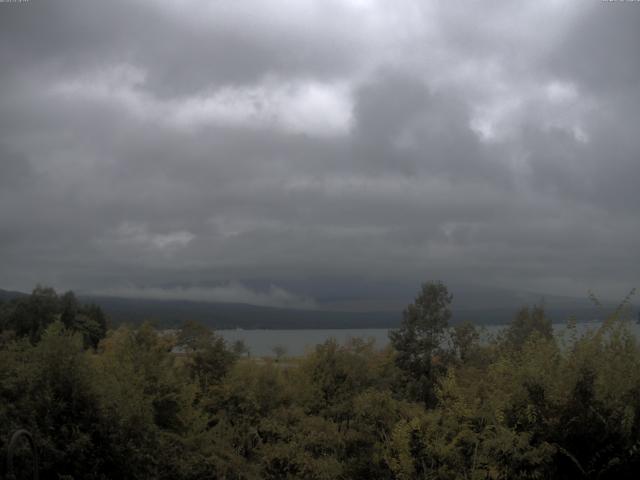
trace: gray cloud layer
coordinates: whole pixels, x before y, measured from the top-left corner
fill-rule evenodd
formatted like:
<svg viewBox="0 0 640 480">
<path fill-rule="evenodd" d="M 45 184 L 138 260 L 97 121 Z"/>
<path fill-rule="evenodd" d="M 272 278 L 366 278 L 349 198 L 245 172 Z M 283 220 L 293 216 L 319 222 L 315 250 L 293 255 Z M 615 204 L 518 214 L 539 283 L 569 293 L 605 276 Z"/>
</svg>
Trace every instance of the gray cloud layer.
<svg viewBox="0 0 640 480">
<path fill-rule="evenodd" d="M 102 2 L 33 0 L 0 5 L 0 287 L 26 289 L 39 282 L 85 291 L 145 293 L 223 298 L 275 305 L 310 305 L 317 301 L 399 295 L 427 278 L 578 295 L 590 288 L 618 297 L 638 282 L 640 223 L 640 76 L 640 3 L 546 0 L 525 5 L 505 2 L 328 1 L 288 0 L 210 2 L 147 0 Z"/>
</svg>

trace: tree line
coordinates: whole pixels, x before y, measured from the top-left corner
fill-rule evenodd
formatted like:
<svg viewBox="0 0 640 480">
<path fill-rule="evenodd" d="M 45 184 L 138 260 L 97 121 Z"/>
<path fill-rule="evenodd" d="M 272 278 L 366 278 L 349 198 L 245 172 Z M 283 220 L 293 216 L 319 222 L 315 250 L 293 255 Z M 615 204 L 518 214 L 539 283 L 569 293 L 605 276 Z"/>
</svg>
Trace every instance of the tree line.
<svg viewBox="0 0 640 480">
<path fill-rule="evenodd" d="M 391 332 L 389 346 L 379 350 L 370 340 L 354 339 L 342 345 L 330 339 L 304 356 L 285 360 L 248 358 L 242 345 L 229 345 L 215 332 L 189 321 L 175 335 L 157 330 L 148 324 L 107 329 L 106 318 L 98 306 L 80 304 L 71 292 L 59 295 L 50 288 L 37 287 L 31 295 L 0 303 L 0 447 L 5 448 L 12 429 L 27 428 L 36 437 L 41 463 L 41 478 L 78 479 L 510 479 L 634 479 L 640 468 L 640 349 L 626 319 L 625 308 L 619 308 L 597 328 L 580 334 L 571 320 L 563 336 L 555 335 L 542 307 L 523 307 L 502 332 L 487 340 L 472 324 L 450 326 L 452 297 L 443 283 L 432 282 L 423 284 L 414 301 L 404 310 L 401 327 Z"/>
</svg>

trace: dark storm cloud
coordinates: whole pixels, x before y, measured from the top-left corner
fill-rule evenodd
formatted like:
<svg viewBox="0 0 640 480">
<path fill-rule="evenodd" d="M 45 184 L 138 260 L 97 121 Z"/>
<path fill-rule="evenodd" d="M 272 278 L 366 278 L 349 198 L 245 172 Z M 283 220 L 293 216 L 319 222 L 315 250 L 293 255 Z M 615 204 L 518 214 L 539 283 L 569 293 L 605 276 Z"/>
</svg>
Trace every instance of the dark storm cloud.
<svg viewBox="0 0 640 480">
<path fill-rule="evenodd" d="M 640 9 L 627 2 L 618 2 L 613 5 L 603 2 L 589 6 L 589 14 L 582 14 L 570 26 L 561 38 L 554 52 L 549 55 L 548 62 L 553 71 L 573 79 L 592 91 L 612 93 L 621 90 L 625 93 L 637 92 L 640 67 L 640 56 L 631 54 L 631 47 L 640 43 L 640 31 L 637 27 L 640 21 Z"/>
<path fill-rule="evenodd" d="M 33 172 L 25 156 L 21 154 L 12 151 L 10 148 L 0 145 L 0 170 L 2 173 L 2 177 L 0 177 L 0 185 L 7 188 L 11 187 L 16 188 L 24 186 L 32 176 Z"/>
<path fill-rule="evenodd" d="M 179 95 L 226 83 L 251 83 L 266 74 L 279 74 L 323 77 L 350 68 L 362 41 L 352 30 L 352 25 L 334 14 L 339 12 L 337 2 L 328 2 L 323 6 L 310 6 L 311 12 L 287 2 L 292 15 L 276 11 L 274 5 L 261 6 L 242 2 L 217 2 L 210 5 L 199 5 L 180 2 L 135 2 L 117 0 L 106 3 L 65 0 L 58 2 L 33 0 L 30 5 L 4 8 L 2 21 L 3 57 L 13 66 L 62 68 L 71 73 L 112 63 L 124 62 L 134 64 L 149 72 L 146 88 L 162 96 Z"/>
<path fill-rule="evenodd" d="M 27 289 L 38 281 L 88 291 L 225 300 L 305 307 L 337 299 L 376 297 L 394 297 L 427 277 L 561 293 L 580 293 L 591 287 L 615 296 L 636 283 L 640 224 L 637 220 L 640 142 L 637 133 L 640 92 L 635 48 L 637 5 L 542 2 L 523 9 L 492 1 L 463 8 L 426 2 L 216 2 L 206 7 L 190 2 L 48 2 L 33 0 L 26 4 L 0 4 L 0 169 L 0 246 L 0 286 Z M 610 34 L 618 41 L 610 50 L 600 45 Z"/>
</svg>

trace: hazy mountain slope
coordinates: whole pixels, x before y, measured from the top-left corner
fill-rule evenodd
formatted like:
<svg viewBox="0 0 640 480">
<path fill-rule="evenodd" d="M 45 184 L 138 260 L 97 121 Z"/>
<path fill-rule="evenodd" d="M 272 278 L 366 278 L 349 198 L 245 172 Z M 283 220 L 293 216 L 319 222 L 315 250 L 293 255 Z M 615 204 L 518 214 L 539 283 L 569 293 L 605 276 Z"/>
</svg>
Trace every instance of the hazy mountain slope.
<svg viewBox="0 0 640 480">
<path fill-rule="evenodd" d="M 387 328 L 397 326 L 401 319 L 403 307 L 399 305 L 397 310 L 345 311 L 321 309 L 315 310 L 299 310 L 230 303 L 218 303 L 164 300 L 131 299 L 108 297 L 82 297 L 83 301 L 92 301 L 101 305 L 109 316 L 116 323 L 127 322 L 137 323 L 146 320 L 150 320 L 166 326 L 175 326 L 186 320 L 195 320 L 216 328 L 263 328 L 284 329 L 347 328 Z M 500 324 L 509 322 L 520 307 L 539 303 L 540 299 L 521 297 L 514 294 L 508 297 L 496 295 L 484 303 L 465 302 L 453 300 L 453 323 L 468 321 L 478 324 Z M 555 322 L 565 322 L 572 314 L 579 321 L 590 321 L 603 315 L 587 301 L 565 297 L 559 297 L 544 301 L 548 316 Z"/>
<path fill-rule="evenodd" d="M 175 326 L 186 320 L 194 320 L 216 328 L 264 328 L 287 329 L 322 328 L 381 328 L 397 325 L 400 318 L 400 312 L 332 312 L 313 310 L 299 310 L 230 303 L 217 303 L 165 300 L 128 299 L 123 298 L 84 296 L 81 300 L 95 302 L 102 307 L 114 323 L 130 322 L 137 323 L 147 320 L 155 321 L 164 326 Z"/>
<path fill-rule="evenodd" d="M 28 294 L 24 293 L 15 291 L 4 290 L 0 289 L 0 301 L 4 301 L 25 296 Z"/>
<path fill-rule="evenodd" d="M 399 325 L 405 303 L 400 301 L 381 303 L 355 300 L 338 304 L 322 306 L 316 310 L 287 309 L 244 304 L 127 298 L 89 295 L 79 295 L 80 300 L 86 303 L 92 302 L 101 306 L 114 325 L 125 323 L 138 324 L 148 320 L 165 327 L 176 327 L 186 320 L 194 320 L 218 329 L 232 328 L 291 329 L 343 328 L 389 328 Z M 488 324 L 503 324 L 509 322 L 520 307 L 543 302 L 548 314 L 554 322 L 564 322 L 572 315 L 579 321 L 589 321 L 603 316 L 587 299 L 527 293 L 479 287 L 480 288 L 453 289 L 453 323 L 469 321 L 479 325 Z M 7 300 L 26 295 L 25 293 L 0 290 L 0 300 Z M 611 311 L 616 305 L 607 303 L 603 311 Z"/>
</svg>

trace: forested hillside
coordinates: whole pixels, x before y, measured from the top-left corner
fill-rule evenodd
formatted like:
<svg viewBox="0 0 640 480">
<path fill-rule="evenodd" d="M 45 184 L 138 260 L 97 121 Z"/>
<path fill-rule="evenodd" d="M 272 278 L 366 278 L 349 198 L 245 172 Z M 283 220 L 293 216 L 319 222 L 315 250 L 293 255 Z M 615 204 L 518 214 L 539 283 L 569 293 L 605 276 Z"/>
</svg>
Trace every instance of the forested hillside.
<svg viewBox="0 0 640 480">
<path fill-rule="evenodd" d="M 304 309 L 284 308 L 239 303 L 137 298 L 90 295 L 78 295 L 76 301 L 98 305 L 114 326 L 125 324 L 141 324 L 148 320 L 158 328 L 177 328 L 187 319 L 196 321 L 214 329 L 314 329 L 397 328 L 402 318 L 401 307 L 396 310 L 390 308 L 352 311 L 326 307 L 322 304 L 315 308 Z M 587 322 L 602 318 L 601 314 L 587 298 L 565 297 L 513 291 L 493 288 L 457 288 L 455 292 L 456 301 L 452 306 L 452 324 L 458 324 L 467 321 L 477 325 L 503 325 L 509 323 L 518 307 L 524 304 L 544 304 L 546 316 L 554 323 L 562 323 L 570 316 L 574 316 L 578 322 Z M 0 301 L 27 297 L 25 293 L 0 290 Z M 608 302 L 604 306 L 609 309 L 615 308 L 615 304 Z M 638 308 L 634 307 L 633 314 L 637 315 Z"/>
<path fill-rule="evenodd" d="M 10 431 L 25 427 L 34 434 L 40 455 L 40 478 L 91 479 L 505 479 L 544 478 L 635 479 L 640 468 L 640 346 L 627 327 L 625 302 L 596 330 L 579 336 L 570 322 L 566 337 L 554 338 L 549 320 L 541 307 L 522 308 L 502 334 L 483 344 L 472 323 L 450 327 L 452 298 L 443 284 L 427 282 L 404 312 L 401 327 L 391 334 L 391 345 L 382 352 L 366 341 L 354 340 L 345 346 L 329 340 L 302 358 L 259 359 L 248 356 L 241 345 L 228 345 L 210 329 L 188 321 L 176 335 L 165 335 L 148 324 L 135 328 L 123 326 L 108 331 L 100 308 L 80 304 L 71 293 L 58 295 L 50 289 L 37 288 L 32 295 L 0 303 L 0 447 L 5 448 Z"/>
</svg>

